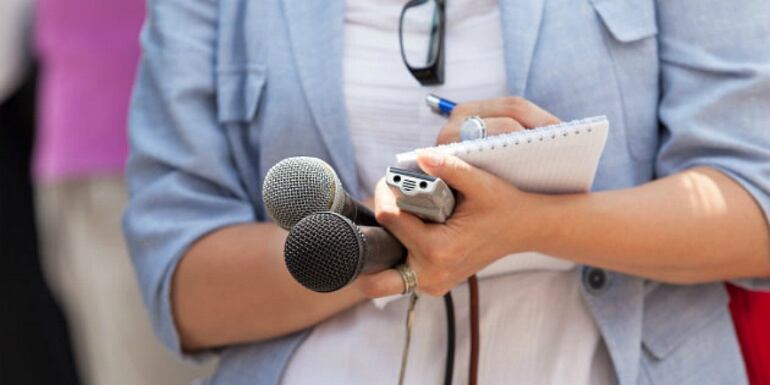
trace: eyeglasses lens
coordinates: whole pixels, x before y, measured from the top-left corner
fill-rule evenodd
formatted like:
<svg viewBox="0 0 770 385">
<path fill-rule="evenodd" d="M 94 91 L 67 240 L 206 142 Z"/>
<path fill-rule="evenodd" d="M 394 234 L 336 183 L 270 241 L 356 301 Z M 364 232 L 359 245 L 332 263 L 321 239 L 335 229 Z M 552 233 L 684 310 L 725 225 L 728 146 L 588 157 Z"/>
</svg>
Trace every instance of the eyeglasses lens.
<svg viewBox="0 0 770 385">
<path fill-rule="evenodd" d="M 434 64 L 438 58 L 440 38 L 439 36 L 441 19 L 438 7 L 435 0 L 425 0 L 416 3 L 405 9 L 402 22 L 402 41 L 404 52 L 404 58 L 408 65 L 415 68 L 422 68 L 430 66 Z"/>
</svg>

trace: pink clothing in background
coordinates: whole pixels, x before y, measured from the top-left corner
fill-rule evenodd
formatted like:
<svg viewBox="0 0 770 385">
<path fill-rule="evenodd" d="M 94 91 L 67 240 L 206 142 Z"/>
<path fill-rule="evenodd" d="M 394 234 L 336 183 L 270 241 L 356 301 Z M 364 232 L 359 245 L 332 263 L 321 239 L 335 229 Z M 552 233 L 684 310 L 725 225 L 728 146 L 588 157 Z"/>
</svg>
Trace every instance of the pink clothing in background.
<svg viewBox="0 0 770 385">
<path fill-rule="evenodd" d="M 139 33 L 145 13 L 144 0 L 37 0 L 36 43 L 40 61 L 40 81 L 38 111 L 38 125 L 35 171 L 38 180 L 48 181 L 102 174 L 122 173 L 127 155 L 126 124 L 128 105 L 139 57 Z"/>
</svg>

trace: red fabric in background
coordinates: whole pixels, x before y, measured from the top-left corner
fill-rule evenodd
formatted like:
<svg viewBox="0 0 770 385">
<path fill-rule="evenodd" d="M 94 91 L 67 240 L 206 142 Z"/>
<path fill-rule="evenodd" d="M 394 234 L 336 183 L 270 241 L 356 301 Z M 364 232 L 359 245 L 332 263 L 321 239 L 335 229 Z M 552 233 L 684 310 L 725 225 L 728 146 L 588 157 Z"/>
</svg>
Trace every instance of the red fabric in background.
<svg viewBox="0 0 770 385">
<path fill-rule="evenodd" d="M 732 285 L 726 284 L 730 297 L 730 308 L 743 354 L 751 385 L 770 385 L 770 293 L 748 291 Z"/>
</svg>

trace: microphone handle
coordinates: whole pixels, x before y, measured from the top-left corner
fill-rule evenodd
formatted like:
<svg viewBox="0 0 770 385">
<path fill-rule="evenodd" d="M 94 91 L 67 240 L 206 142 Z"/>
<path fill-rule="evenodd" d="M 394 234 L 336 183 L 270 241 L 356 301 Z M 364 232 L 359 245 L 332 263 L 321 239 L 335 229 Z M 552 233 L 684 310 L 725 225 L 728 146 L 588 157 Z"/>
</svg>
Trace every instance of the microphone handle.
<svg viewBox="0 0 770 385">
<path fill-rule="evenodd" d="M 345 198 L 342 210 L 340 214 L 352 220 L 356 224 L 363 226 L 379 226 L 372 211 L 362 204 L 352 199 L 349 195 L 345 194 Z"/>
<path fill-rule="evenodd" d="M 392 234 L 382 227 L 366 226 L 359 226 L 360 231 L 364 236 L 366 247 L 362 256 L 363 260 L 363 266 L 361 273 L 367 274 L 382 271 L 391 268 L 405 260 L 407 253 L 406 248 Z"/>
</svg>

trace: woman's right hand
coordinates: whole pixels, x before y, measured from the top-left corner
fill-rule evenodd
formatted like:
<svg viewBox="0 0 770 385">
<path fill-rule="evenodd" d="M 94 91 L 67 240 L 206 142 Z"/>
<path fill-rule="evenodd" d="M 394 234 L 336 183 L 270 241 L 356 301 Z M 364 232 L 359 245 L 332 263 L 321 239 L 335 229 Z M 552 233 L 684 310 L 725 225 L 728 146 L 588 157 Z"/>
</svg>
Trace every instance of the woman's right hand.
<svg viewBox="0 0 770 385">
<path fill-rule="evenodd" d="M 486 126 L 488 135 L 494 135 L 560 123 L 559 119 L 550 113 L 524 98 L 517 96 L 507 96 L 498 98 L 462 103 L 455 107 L 447 122 L 437 136 L 437 145 L 445 144 L 460 141 L 460 128 L 465 120 L 472 116 L 478 116 L 483 119 Z"/>
</svg>

